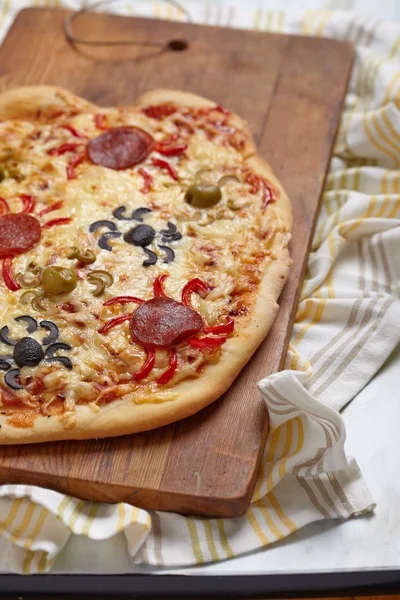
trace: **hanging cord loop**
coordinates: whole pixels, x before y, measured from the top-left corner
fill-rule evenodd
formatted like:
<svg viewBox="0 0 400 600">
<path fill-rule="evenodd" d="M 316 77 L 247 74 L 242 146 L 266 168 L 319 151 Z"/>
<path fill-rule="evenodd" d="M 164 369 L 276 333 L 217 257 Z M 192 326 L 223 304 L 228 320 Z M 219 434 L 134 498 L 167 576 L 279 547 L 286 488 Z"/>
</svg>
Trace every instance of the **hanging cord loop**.
<svg viewBox="0 0 400 600">
<path fill-rule="evenodd" d="M 125 46 L 132 45 L 163 48 L 168 50 L 181 51 L 187 48 L 188 44 L 185 40 L 176 39 L 165 42 L 139 41 L 125 39 L 119 40 L 88 40 L 77 36 L 72 32 L 73 23 L 80 17 L 101 7 L 107 7 L 118 0 L 101 0 L 84 7 L 68 16 L 64 22 L 64 33 L 67 40 L 72 46 L 77 44 L 95 47 L 106 46 Z M 165 3 L 177 9 L 184 17 L 189 24 L 192 21 L 190 13 L 185 7 L 175 0 L 161 0 Z"/>
</svg>

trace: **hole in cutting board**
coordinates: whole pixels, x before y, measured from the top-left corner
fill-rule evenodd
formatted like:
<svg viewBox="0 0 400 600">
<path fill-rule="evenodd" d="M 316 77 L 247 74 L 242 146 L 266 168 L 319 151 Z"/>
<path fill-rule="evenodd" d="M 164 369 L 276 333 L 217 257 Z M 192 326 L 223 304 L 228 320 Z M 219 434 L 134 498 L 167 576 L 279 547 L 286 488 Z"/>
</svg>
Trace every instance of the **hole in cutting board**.
<svg viewBox="0 0 400 600">
<path fill-rule="evenodd" d="M 181 39 L 177 39 L 175 40 L 171 40 L 167 45 L 168 49 L 175 51 L 182 51 L 187 49 L 188 47 L 188 42 L 185 40 Z"/>
</svg>

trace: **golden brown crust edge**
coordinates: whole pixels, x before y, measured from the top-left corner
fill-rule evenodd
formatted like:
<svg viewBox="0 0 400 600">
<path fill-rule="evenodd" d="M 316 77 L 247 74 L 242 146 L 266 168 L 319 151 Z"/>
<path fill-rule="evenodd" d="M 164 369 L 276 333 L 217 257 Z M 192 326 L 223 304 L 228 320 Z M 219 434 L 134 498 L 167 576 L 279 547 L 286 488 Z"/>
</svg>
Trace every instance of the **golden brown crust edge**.
<svg viewBox="0 0 400 600">
<path fill-rule="evenodd" d="M 36 86 L 24 86 L 8 90 L 0 94 L 0 119 L 13 119 L 35 117 L 39 109 L 42 115 L 64 109 L 69 106 L 73 107 L 77 107 L 82 110 L 94 111 L 96 106 L 89 102 L 76 96 L 67 90 L 53 86 L 43 85 Z"/>
<path fill-rule="evenodd" d="M 87 405 L 77 405 L 75 427 L 67 429 L 58 417 L 47 418 L 40 415 L 36 418 L 33 427 L 20 429 L 7 424 L 7 417 L 0 415 L 0 444 L 34 443 L 59 440 L 111 437 L 153 429 L 190 416 L 217 399 L 227 390 L 270 330 L 278 310 L 277 300 L 287 279 L 291 262 L 287 248 L 288 236 L 282 235 L 282 248 L 276 259 L 267 264 L 253 313 L 252 321 L 241 332 L 240 337 L 230 337 L 224 346 L 224 353 L 216 365 L 208 365 L 198 379 L 185 380 L 168 390 L 160 392 L 158 403 L 155 396 L 153 403 L 135 404 L 130 395 L 102 407 L 99 412 L 95 412 Z M 69 92 L 52 86 L 34 86 L 11 90 L 0 95 L 0 118 L 15 118 L 35 113 L 40 108 L 44 113 L 71 104 L 90 111 L 99 110 L 96 106 L 75 96 Z M 268 164 L 257 155 L 253 139 L 246 127 L 249 142 L 246 151 L 249 163 L 255 171 L 271 180 L 279 191 L 280 218 L 290 231 L 292 222 L 290 202 L 284 190 L 273 174 Z M 211 101 L 192 94 L 168 90 L 155 90 L 140 97 L 137 104 L 142 106 L 168 100 L 188 105 L 215 105 Z M 236 117 L 242 126 L 246 126 L 240 117 Z"/>
</svg>

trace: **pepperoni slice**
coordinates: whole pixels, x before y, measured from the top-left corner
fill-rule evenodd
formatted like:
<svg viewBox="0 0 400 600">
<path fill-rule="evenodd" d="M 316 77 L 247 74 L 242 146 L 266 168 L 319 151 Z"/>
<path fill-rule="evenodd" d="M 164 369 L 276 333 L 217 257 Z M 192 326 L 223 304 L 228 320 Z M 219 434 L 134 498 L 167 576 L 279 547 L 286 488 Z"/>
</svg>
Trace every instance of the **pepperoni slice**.
<svg viewBox="0 0 400 600">
<path fill-rule="evenodd" d="M 134 127 L 117 127 L 106 131 L 90 141 L 87 145 L 87 150 L 90 160 L 95 164 L 116 170 L 120 170 L 132 167 L 136 164 L 142 162 L 150 153 L 154 145 L 154 141 L 150 134 L 140 128 Z"/>
<path fill-rule="evenodd" d="M 166 348 L 175 344 L 199 332 L 203 326 L 203 321 L 200 315 L 192 309 L 168 297 L 157 297 L 142 304 L 136 309 L 132 316 L 130 323 L 130 331 L 133 340 L 146 349 Z"/>
<path fill-rule="evenodd" d="M 22 213 L 11 213 L 0 216 L 0 258 L 20 254 L 29 250 L 39 242 L 41 235 L 41 227 L 39 221 L 34 217 L 28 214 Z"/>
</svg>

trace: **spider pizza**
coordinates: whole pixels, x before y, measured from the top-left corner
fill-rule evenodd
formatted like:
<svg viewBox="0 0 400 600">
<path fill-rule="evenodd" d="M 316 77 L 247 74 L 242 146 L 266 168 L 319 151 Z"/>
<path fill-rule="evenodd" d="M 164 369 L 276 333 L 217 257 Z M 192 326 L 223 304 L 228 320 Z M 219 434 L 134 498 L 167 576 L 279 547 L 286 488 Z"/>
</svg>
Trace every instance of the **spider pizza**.
<svg viewBox="0 0 400 600">
<path fill-rule="evenodd" d="M 163 90 L 147 93 L 132 107 L 103 109 L 58 88 L 40 86 L 9 91 L 0 95 L 0 257 L 2 277 L 0 283 L 0 443 L 7 444 L 115 436 L 154 428 L 188 416 L 218 398 L 230 385 L 270 329 L 277 311 L 277 299 L 287 277 L 290 262 L 287 246 L 290 237 L 291 215 L 289 200 L 267 164 L 257 156 L 255 145 L 243 121 L 225 108 L 192 94 Z"/>
</svg>

